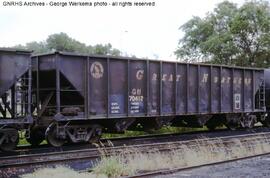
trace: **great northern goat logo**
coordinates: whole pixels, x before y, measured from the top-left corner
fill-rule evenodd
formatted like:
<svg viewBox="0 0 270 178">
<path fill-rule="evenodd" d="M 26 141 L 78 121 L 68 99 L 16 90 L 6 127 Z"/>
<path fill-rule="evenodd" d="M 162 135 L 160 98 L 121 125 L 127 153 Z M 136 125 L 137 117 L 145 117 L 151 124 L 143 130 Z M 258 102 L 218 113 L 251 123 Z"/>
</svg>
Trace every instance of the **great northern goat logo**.
<svg viewBox="0 0 270 178">
<path fill-rule="evenodd" d="M 90 69 L 92 77 L 96 78 L 97 79 L 101 78 L 103 76 L 104 70 L 104 69 L 101 63 L 99 62 L 96 62 L 92 63 L 92 64 Z"/>
</svg>

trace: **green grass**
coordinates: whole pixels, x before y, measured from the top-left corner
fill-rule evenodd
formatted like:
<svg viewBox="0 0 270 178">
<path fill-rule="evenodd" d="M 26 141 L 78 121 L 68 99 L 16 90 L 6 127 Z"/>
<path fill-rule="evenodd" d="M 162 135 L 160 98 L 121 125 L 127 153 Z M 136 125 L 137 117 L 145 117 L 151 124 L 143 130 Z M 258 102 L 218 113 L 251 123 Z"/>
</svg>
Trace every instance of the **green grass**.
<svg viewBox="0 0 270 178">
<path fill-rule="evenodd" d="M 178 133 L 183 133 L 197 131 L 203 131 L 208 129 L 206 127 L 200 128 L 194 128 L 182 127 L 178 127 L 164 126 L 164 127 L 158 130 L 152 130 L 147 132 L 143 131 L 133 131 L 127 130 L 123 133 L 104 133 L 102 134 L 102 138 L 107 138 L 123 137 L 127 137 L 149 135 L 161 134 Z M 21 138 L 18 145 L 29 145 L 29 144 L 24 136 L 24 132 L 20 132 L 20 136 Z M 45 140 L 40 144 L 47 144 L 46 140 Z"/>
<path fill-rule="evenodd" d="M 254 142 L 254 138 L 246 139 L 232 139 L 233 143 L 227 144 L 227 140 L 217 139 L 211 139 L 205 138 L 196 140 L 195 144 L 182 144 L 177 148 L 174 147 L 170 148 L 171 144 L 167 144 L 168 151 L 164 152 L 158 151 L 157 149 L 153 149 L 149 152 L 145 152 L 135 147 L 128 147 L 120 151 L 118 150 L 114 153 L 110 153 L 110 155 L 103 154 L 100 161 L 92 170 L 96 174 L 105 174 L 110 178 L 114 178 L 124 176 L 131 176 L 142 172 L 162 170 L 167 170 L 177 168 L 185 168 L 191 166 L 195 166 L 240 158 L 267 153 L 270 151 L 270 147 L 269 140 L 263 137 L 261 138 L 257 138 Z"/>
<path fill-rule="evenodd" d="M 29 145 L 29 144 L 26 139 L 25 136 L 25 131 L 19 131 L 19 135 L 20 137 L 18 145 Z"/>
<path fill-rule="evenodd" d="M 19 131 L 20 139 L 18 144 L 19 146 L 26 145 L 30 145 L 30 142 L 29 144 L 25 137 L 25 132 L 23 131 Z M 41 144 L 41 145 L 46 144 L 47 144 L 47 142 L 45 139 Z"/>
<path fill-rule="evenodd" d="M 128 130 L 123 133 L 124 134 L 112 133 L 104 133 L 102 136 L 102 138 L 106 138 L 121 137 L 128 137 L 137 136 L 148 135 L 161 134 L 178 133 L 183 133 L 195 131 L 203 131 L 208 129 L 206 127 L 200 128 L 194 128 L 180 127 L 176 127 L 166 126 L 158 130 L 152 130 L 148 132 L 142 131 L 132 131 Z"/>
<path fill-rule="evenodd" d="M 29 144 L 26 139 L 25 137 L 24 137 L 20 139 L 18 145 L 29 145 Z"/>
<path fill-rule="evenodd" d="M 20 139 L 18 144 L 19 146 L 26 145 L 30 145 L 30 142 L 29 144 L 25 137 L 24 137 Z M 45 139 L 41 144 L 41 145 L 46 144 L 47 144 L 47 142 Z"/>
<path fill-rule="evenodd" d="M 110 178 L 116 178 L 125 175 L 130 175 L 134 174 L 133 170 L 128 167 L 127 165 L 122 163 L 122 158 L 120 157 L 110 156 L 112 157 L 102 157 L 101 161 L 90 171 L 93 171 L 95 174 L 100 175 L 106 175 Z"/>
</svg>

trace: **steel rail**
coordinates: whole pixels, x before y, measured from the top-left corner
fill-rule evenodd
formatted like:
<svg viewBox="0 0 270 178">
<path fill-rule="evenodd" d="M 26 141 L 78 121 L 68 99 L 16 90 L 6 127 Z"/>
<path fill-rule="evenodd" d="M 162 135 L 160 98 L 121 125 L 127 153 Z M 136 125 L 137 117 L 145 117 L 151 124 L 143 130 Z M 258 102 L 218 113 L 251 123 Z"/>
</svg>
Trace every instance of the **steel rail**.
<svg viewBox="0 0 270 178">
<path fill-rule="evenodd" d="M 227 163 L 244 160 L 250 159 L 255 157 L 262 156 L 270 155 L 270 152 L 266 153 L 249 156 L 244 157 L 229 159 L 231 160 L 220 161 L 203 164 L 199 165 L 183 167 L 170 169 L 167 169 L 155 171 L 150 171 L 130 176 L 123 176 L 120 178 L 140 178 L 153 177 L 163 175 L 173 174 L 174 173 L 184 171 L 195 169 L 209 166 L 213 166 Z"/>
</svg>

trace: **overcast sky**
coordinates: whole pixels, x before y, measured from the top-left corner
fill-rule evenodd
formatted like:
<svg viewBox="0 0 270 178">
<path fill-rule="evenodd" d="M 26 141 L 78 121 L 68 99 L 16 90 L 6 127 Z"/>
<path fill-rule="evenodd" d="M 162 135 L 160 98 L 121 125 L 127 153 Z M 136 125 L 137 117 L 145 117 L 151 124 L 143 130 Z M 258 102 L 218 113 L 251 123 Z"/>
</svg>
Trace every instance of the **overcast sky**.
<svg viewBox="0 0 270 178">
<path fill-rule="evenodd" d="M 194 16 L 198 16 L 203 17 L 208 12 L 213 10 L 217 4 L 224 0 L 149 0 L 149 2 L 155 1 L 155 7 L 87 7 L 4 7 L 2 3 L 6 0 L 1 0 L 0 9 L 0 47 L 6 47 L 18 44 L 23 44 L 33 41 L 44 41 L 48 35 L 55 33 L 64 32 L 73 38 L 88 45 L 111 43 L 116 48 L 129 54 L 133 54 L 139 57 L 157 58 L 165 60 L 172 59 L 176 59 L 173 53 L 177 46 L 178 41 L 183 35 L 179 27 Z M 240 5 L 246 0 L 229 0 Z M 35 0 L 45 2 L 47 0 Z M 104 0 L 108 2 L 112 2 L 112 0 Z M 93 2 L 95 0 L 84 0 Z M 133 2 L 137 0 L 129 0 Z"/>
</svg>

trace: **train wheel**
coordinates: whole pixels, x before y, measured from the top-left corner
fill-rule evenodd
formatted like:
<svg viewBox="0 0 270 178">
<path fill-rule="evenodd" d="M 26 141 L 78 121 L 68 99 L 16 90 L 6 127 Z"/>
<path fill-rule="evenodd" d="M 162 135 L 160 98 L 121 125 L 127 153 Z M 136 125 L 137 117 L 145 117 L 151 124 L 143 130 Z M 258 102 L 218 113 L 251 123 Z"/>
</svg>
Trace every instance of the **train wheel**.
<svg viewBox="0 0 270 178">
<path fill-rule="evenodd" d="M 240 120 L 242 116 L 239 114 L 227 114 L 226 116 L 226 120 L 224 124 L 227 128 L 231 130 L 235 130 L 239 127 L 240 123 Z"/>
<path fill-rule="evenodd" d="M 270 127 L 270 116 L 267 116 L 268 117 L 264 118 L 266 119 L 260 122 L 264 125 L 262 126 L 269 127 Z M 269 115 L 269 113 L 267 114 Z"/>
<path fill-rule="evenodd" d="M 224 122 L 224 117 L 223 117 L 219 115 L 215 115 L 211 117 L 206 123 L 207 124 L 205 124 L 208 129 L 208 130 L 213 131 L 217 129 L 215 128 L 222 126 Z"/>
<path fill-rule="evenodd" d="M 212 125 L 208 124 L 210 125 L 206 125 L 207 129 L 211 131 L 217 130 L 216 129 L 217 126 L 216 125 Z"/>
<path fill-rule="evenodd" d="M 65 142 L 65 140 L 61 139 L 60 140 L 57 136 L 57 128 L 56 123 L 51 123 L 46 130 L 45 135 L 45 137 L 48 143 L 53 146 L 56 147 L 61 147 Z"/>
<path fill-rule="evenodd" d="M 234 131 L 235 130 L 238 128 L 238 124 L 230 122 L 230 123 L 225 124 L 225 126 L 229 129 Z"/>
<path fill-rule="evenodd" d="M 3 131 L 5 135 L 4 141 L 3 142 L 0 146 L 0 149 L 3 151 L 11 151 L 15 149 L 19 141 L 19 135 L 17 130 L 16 129 L 8 128 L 9 129 L 4 129 L 4 131 Z"/>
<path fill-rule="evenodd" d="M 102 127 L 98 125 L 95 125 L 93 128 L 94 130 L 92 135 L 90 139 L 89 140 L 90 143 L 95 143 L 99 142 L 100 139 L 102 135 Z"/>
<path fill-rule="evenodd" d="M 30 135 L 30 137 L 26 139 L 32 146 L 36 146 L 40 145 L 41 142 L 45 139 L 45 135 L 44 130 L 41 130 L 37 128 L 33 129 L 32 128 Z"/>
<path fill-rule="evenodd" d="M 268 120 L 264 120 L 266 121 L 262 121 L 263 126 L 268 127 L 270 127 L 270 121 Z"/>
</svg>

